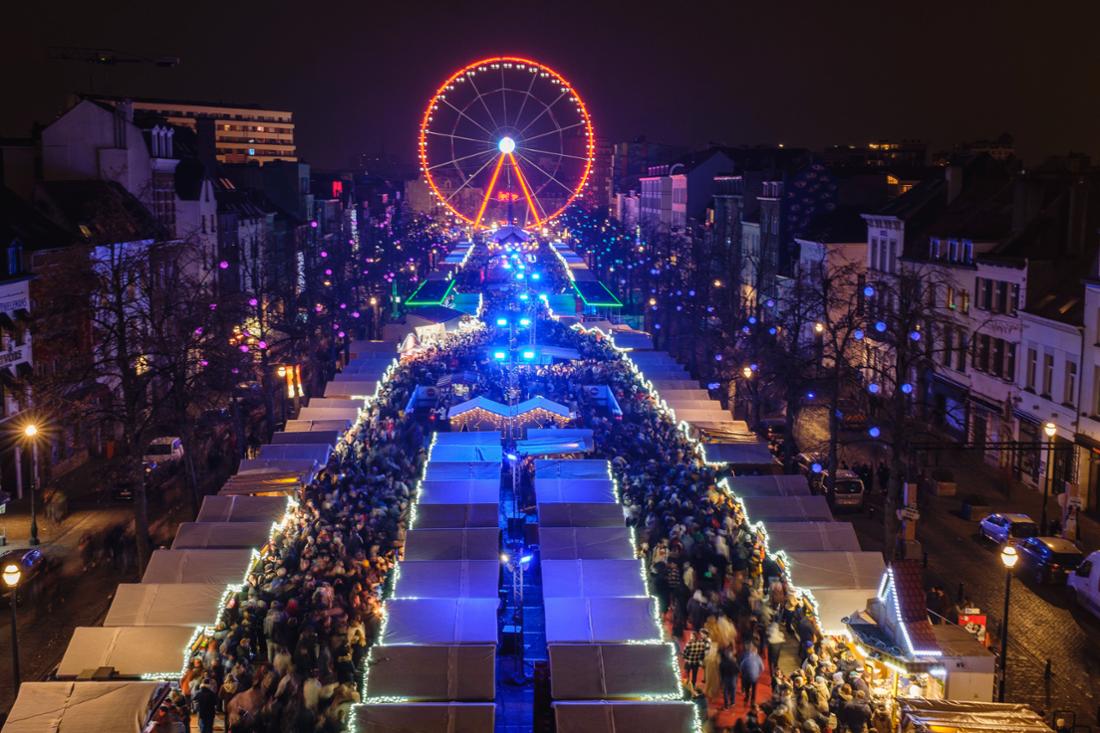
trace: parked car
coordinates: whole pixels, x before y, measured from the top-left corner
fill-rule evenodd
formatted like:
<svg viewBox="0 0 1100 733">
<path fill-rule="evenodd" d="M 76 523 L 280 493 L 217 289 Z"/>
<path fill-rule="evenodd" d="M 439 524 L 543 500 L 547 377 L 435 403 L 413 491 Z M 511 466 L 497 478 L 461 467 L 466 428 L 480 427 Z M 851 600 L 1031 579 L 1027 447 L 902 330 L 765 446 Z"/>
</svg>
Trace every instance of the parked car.
<svg viewBox="0 0 1100 733">
<path fill-rule="evenodd" d="M 1016 513 L 993 513 L 982 519 L 979 525 L 979 531 L 982 537 L 996 544 L 1008 543 L 1013 544 L 1022 539 L 1038 536 L 1040 532 L 1037 523 L 1026 514 Z"/>
<path fill-rule="evenodd" d="M 1062 584 L 1077 569 L 1084 559 L 1083 554 L 1072 542 L 1060 537 L 1044 537 L 1036 536 L 1027 538 L 1017 543 L 1016 547 L 1019 554 L 1021 572 L 1031 572 L 1037 583 L 1049 583 Z"/>
<path fill-rule="evenodd" d="M 166 465 L 176 463 L 182 460 L 184 453 L 182 441 L 178 436 L 167 436 L 154 439 L 147 447 L 143 456 L 143 462 L 147 469 L 155 470 Z"/>
<path fill-rule="evenodd" d="M 834 509 L 853 509 L 858 511 L 863 509 L 866 494 L 863 482 L 855 473 L 849 470 L 842 469 L 837 471 L 831 493 L 827 498 Z"/>
<path fill-rule="evenodd" d="M 16 564 L 20 567 L 22 574 L 19 584 L 19 591 L 18 602 L 23 602 L 33 585 L 37 582 L 39 577 L 46 569 L 46 558 L 40 548 L 28 548 L 12 550 L 0 554 L 0 571 L 10 564 Z"/>
<path fill-rule="evenodd" d="M 1091 612 L 1095 616 L 1100 618 L 1100 551 L 1094 551 L 1087 556 L 1067 578 L 1067 585 L 1073 594 L 1077 604 Z"/>
</svg>

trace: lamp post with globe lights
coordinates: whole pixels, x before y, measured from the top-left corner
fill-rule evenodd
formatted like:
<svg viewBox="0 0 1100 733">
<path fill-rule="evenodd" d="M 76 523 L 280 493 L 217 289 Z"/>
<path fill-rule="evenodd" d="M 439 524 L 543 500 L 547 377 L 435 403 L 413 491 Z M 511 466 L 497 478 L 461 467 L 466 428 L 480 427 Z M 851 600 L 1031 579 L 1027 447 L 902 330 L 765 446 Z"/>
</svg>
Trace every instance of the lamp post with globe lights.
<svg viewBox="0 0 1100 733">
<path fill-rule="evenodd" d="M 1043 498 L 1041 510 L 1041 516 L 1039 526 L 1040 534 L 1044 534 L 1048 532 L 1047 517 L 1047 507 L 1049 496 L 1054 478 L 1053 448 L 1053 444 L 1057 431 L 1057 427 L 1054 422 L 1047 421 L 1043 427 L 1043 431 L 1047 438 L 1047 468 L 1043 491 Z"/>
<path fill-rule="evenodd" d="M 22 571 L 17 563 L 9 563 L 3 568 L 2 577 L 4 584 L 10 591 L 11 623 L 12 649 L 12 665 L 15 696 L 17 697 L 21 681 L 17 626 L 17 590 L 22 577 Z"/>
<path fill-rule="evenodd" d="M 36 496 L 38 487 L 38 443 L 41 432 L 38 426 L 34 423 L 28 423 L 22 430 L 23 436 L 32 447 L 32 467 L 30 491 L 30 500 L 31 516 L 29 544 L 36 547 L 40 542 L 38 535 L 37 512 L 37 500 Z"/>
<path fill-rule="evenodd" d="M 1007 666 L 1008 619 L 1009 615 L 1010 597 L 1013 569 L 1019 560 L 1019 556 L 1015 547 L 1007 544 L 1002 550 L 1000 554 L 1001 561 L 1006 570 L 1005 575 L 1004 609 L 1001 627 L 1000 673 L 998 696 L 998 702 L 1005 702 Z"/>
</svg>

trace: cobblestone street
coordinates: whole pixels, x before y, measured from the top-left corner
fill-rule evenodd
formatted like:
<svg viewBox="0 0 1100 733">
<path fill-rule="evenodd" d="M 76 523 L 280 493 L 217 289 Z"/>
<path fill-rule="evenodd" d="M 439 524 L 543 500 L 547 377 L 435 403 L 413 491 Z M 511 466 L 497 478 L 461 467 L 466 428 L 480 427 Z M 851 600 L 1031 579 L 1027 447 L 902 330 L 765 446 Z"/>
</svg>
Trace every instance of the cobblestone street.
<svg viewBox="0 0 1100 733">
<path fill-rule="evenodd" d="M 1079 724 L 1097 725 L 1100 702 L 1100 620 L 1073 605 L 1065 587 L 1038 586 L 1029 578 L 1015 578 L 1013 584 L 1010 608 L 1007 701 L 1028 703 L 1041 711 L 1074 710 Z M 989 497 L 990 505 L 968 521 L 957 514 L 961 497 L 933 497 L 922 503 L 918 537 L 928 557 L 926 585 L 940 584 L 954 600 L 960 586 L 966 598 L 988 615 L 991 635 L 999 640 L 1005 578 L 994 546 L 978 538 L 977 521 L 985 513 L 1002 510 L 1022 510 L 1034 514 L 1039 502 L 1034 493 L 1022 488 L 1005 499 L 990 470 L 959 458 L 955 469 L 960 495 L 973 492 Z M 882 496 L 875 490 L 869 508 L 860 514 L 838 514 L 837 519 L 853 521 L 863 549 L 883 551 Z M 823 414 L 819 411 L 806 415 L 799 425 L 799 445 L 814 450 L 822 434 Z M 848 447 L 841 456 L 850 462 L 868 459 L 865 443 L 856 448 Z M 1050 661 L 1052 676 L 1045 678 L 1046 660 Z M 1086 537 L 1095 545 L 1096 536 Z"/>
</svg>

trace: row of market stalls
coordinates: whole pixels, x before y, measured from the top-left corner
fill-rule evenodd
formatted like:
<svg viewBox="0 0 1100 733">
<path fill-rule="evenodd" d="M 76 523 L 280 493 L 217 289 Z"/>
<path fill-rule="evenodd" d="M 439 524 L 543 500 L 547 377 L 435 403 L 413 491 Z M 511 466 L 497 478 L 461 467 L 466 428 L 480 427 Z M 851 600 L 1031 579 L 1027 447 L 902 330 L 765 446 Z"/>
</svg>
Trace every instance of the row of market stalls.
<svg viewBox="0 0 1100 733">
<path fill-rule="evenodd" d="M 120 583 L 101 627 L 76 627 L 52 681 L 23 684 L 2 733 L 26 733 L 44 731 L 143 731 L 168 690 L 166 682 L 179 678 L 192 651 L 200 647 L 218 622 L 228 594 L 240 588 L 275 528 L 287 519 L 299 493 L 328 462 L 333 451 L 345 450 L 344 437 L 397 354 L 393 342 L 354 342 L 351 347 L 353 357 L 333 384 L 352 385 L 326 391 L 329 396 L 313 399 L 254 457 L 242 460 L 237 471 L 215 495 L 205 497 L 195 521 L 181 523 L 170 548 L 154 550 L 140 583 Z"/>
<path fill-rule="evenodd" d="M 403 557 L 395 568 L 392 592 L 384 607 L 385 619 L 378 643 L 371 647 L 363 703 L 354 707 L 355 730 L 377 733 L 399 730 L 488 731 L 494 728 L 496 664 L 500 576 L 498 512 L 503 454 L 500 431 L 437 433 L 433 441 L 405 537 Z"/>
<path fill-rule="evenodd" d="M 603 733 L 618 730 L 687 732 L 695 729 L 695 707 L 682 699 L 675 649 L 664 638 L 653 600 L 648 593 L 642 561 L 637 559 L 607 460 L 584 459 L 536 459 L 534 485 L 537 510 L 538 536 L 552 697 L 557 730 L 578 733 Z M 553 436 L 535 436 L 550 441 Z"/>
<path fill-rule="evenodd" d="M 565 243 L 553 242 L 550 247 L 565 269 L 571 285 L 585 312 L 592 313 L 622 308 L 622 302 L 592 273 L 584 259 Z"/>
<path fill-rule="evenodd" d="M 777 556 L 804 602 L 811 607 L 822 632 L 854 652 L 867 665 L 877 698 L 888 705 L 899 693 L 923 697 L 992 700 L 994 658 L 969 632 L 953 624 L 932 625 L 928 620 L 922 571 L 918 563 L 900 562 L 886 568 L 881 553 L 862 551 L 851 522 L 836 521 L 825 496 L 812 495 L 806 477 L 781 475 L 764 442 L 752 434 L 745 423 L 733 420 L 667 353 L 634 349 L 627 355 L 687 432 L 699 441 L 708 462 L 729 464 L 735 475 L 726 480 L 726 489 L 741 501 L 747 516 L 767 534 L 769 551 Z"/>
</svg>

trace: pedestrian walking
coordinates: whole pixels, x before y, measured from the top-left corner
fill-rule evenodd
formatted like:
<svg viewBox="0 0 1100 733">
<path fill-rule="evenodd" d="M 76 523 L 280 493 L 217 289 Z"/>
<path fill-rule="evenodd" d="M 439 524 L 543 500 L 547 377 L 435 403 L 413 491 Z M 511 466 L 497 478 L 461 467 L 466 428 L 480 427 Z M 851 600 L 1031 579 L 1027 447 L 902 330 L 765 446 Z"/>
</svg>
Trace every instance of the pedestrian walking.
<svg viewBox="0 0 1100 733">
<path fill-rule="evenodd" d="M 741 685 L 746 704 L 750 707 L 756 705 L 756 691 L 758 682 L 763 670 L 764 663 L 754 647 L 750 645 L 746 650 L 740 662 L 740 669 Z"/>
<path fill-rule="evenodd" d="M 719 672 L 723 697 L 723 707 L 727 709 L 734 706 L 736 701 L 736 690 L 739 673 L 739 665 L 736 658 L 734 647 L 730 644 L 721 650 L 719 658 Z"/>
<path fill-rule="evenodd" d="M 692 687 L 696 687 L 698 672 L 704 661 L 710 646 L 708 633 L 705 629 L 694 633 L 692 639 L 685 647 L 683 653 L 684 664 Z"/>
<path fill-rule="evenodd" d="M 768 624 L 766 635 L 768 663 L 769 671 L 773 679 L 777 676 L 779 669 L 778 664 L 782 646 L 786 641 L 782 626 L 774 616 Z"/>
</svg>

